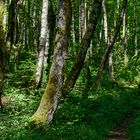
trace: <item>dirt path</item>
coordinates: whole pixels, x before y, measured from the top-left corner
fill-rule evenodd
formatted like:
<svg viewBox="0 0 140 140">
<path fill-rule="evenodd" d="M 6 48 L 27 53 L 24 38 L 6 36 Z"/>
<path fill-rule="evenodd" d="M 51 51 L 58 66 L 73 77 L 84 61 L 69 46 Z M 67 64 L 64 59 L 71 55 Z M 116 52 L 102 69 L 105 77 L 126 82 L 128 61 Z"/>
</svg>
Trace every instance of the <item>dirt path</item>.
<svg viewBox="0 0 140 140">
<path fill-rule="evenodd" d="M 116 129 L 111 130 L 107 136 L 106 140 L 128 140 L 128 134 L 127 133 L 128 129 L 128 125 L 131 123 L 133 116 L 134 113 L 129 114 L 125 119 L 124 122 L 115 128 Z"/>
</svg>

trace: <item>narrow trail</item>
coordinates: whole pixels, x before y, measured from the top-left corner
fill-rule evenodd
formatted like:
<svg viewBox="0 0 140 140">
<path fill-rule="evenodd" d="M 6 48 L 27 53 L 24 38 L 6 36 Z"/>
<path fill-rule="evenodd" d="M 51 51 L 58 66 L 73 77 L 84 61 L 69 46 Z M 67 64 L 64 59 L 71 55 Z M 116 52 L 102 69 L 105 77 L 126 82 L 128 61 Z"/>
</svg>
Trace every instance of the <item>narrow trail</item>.
<svg viewBox="0 0 140 140">
<path fill-rule="evenodd" d="M 128 133 L 128 127 L 132 120 L 135 113 L 135 110 L 134 112 L 129 114 L 121 124 L 114 129 L 110 131 L 106 138 L 106 140 L 128 140 L 129 139 L 128 135 L 127 131 Z"/>
</svg>

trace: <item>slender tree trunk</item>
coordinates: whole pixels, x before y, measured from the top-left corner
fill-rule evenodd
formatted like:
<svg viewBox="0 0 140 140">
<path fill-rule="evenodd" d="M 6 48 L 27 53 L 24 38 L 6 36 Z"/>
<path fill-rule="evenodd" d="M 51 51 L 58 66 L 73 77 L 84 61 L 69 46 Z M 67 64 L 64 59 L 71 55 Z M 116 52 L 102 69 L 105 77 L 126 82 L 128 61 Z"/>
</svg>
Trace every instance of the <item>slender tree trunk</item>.
<svg viewBox="0 0 140 140">
<path fill-rule="evenodd" d="M 106 62 L 109 57 L 109 55 L 111 51 L 116 40 L 118 34 L 120 30 L 121 25 L 123 21 L 123 17 L 126 9 L 127 7 L 128 0 L 124 0 L 122 8 L 120 15 L 118 19 L 118 21 L 115 28 L 114 33 L 114 35 L 111 40 L 110 43 L 106 48 L 102 58 L 100 64 L 97 74 L 96 79 L 96 87 L 99 88 L 101 87 L 101 84 L 100 84 L 102 77 L 103 72 Z"/>
<path fill-rule="evenodd" d="M 44 56 L 44 67 L 47 68 L 47 64 L 49 52 L 49 49 L 50 45 L 48 44 L 50 44 L 49 40 L 50 42 L 49 37 L 50 39 L 50 34 L 51 30 L 49 29 L 51 29 L 49 25 L 51 24 L 49 24 L 51 21 L 49 18 L 51 12 L 54 12 L 50 9 L 53 9 L 51 7 L 52 5 L 50 1 L 51 0 L 48 0 L 48 13 L 47 17 L 46 30 L 46 42 Z M 53 24 L 53 23 L 54 22 L 50 23 Z"/>
<path fill-rule="evenodd" d="M 92 5 L 92 10 L 90 14 L 90 18 L 88 22 L 86 30 L 80 45 L 80 49 L 73 66 L 65 82 L 64 89 L 64 95 L 67 94 L 68 89 L 72 88 L 72 86 L 73 88 L 79 75 L 84 63 L 87 51 L 90 46 L 90 43 L 92 38 L 94 34 L 94 32 L 96 28 L 97 21 L 99 17 L 101 10 L 102 0 L 94 0 L 93 4 Z"/>
<path fill-rule="evenodd" d="M 127 66 L 128 62 L 128 56 L 127 52 L 128 50 L 126 44 L 127 46 L 127 16 L 126 15 L 127 11 L 124 15 L 123 22 L 123 38 L 122 47 L 124 51 L 124 65 Z"/>
<path fill-rule="evenodd" d="M 8 25 L 6 25 L 7 23 L 7 2 L 8 1 L 4 0 L 4 13 L 3 24 L 5 32 L 7 28 L 6 26 Z"/>
<path fill-rule="evenodd" d="M 76 45 L 75 47 L 76 40 L 75 31 L 75 22 L 74 9 L 74 5 L 72 8 L 72 44 L 73 50 L 72 51 L 75 58 L 76 54 L 76 47 L 75 49 Z"/>
<path fill-rule="evenodd" d="M 112 83 L 113 82 L 115 81 L 114 76 L 114 71 L 113 60 L 112 53 L 110 53 L 109 56 L 109 61 L 108 59 L 109 63 L 109 79 Z"/>
<path fill-rule="evenodd" d="M 89 48 L 86 55 L 86 59 L 85 62 L 86 60 L 85 65 L 86 69 L 85 67 L 86 72 L 86 76 L 87 82 L 88 85 L 91 80 L 91 76 L 90 67 L 90 48 Z"/>
<path fill-rule="evenodd" d="M 57 31 L 55 41 L 55 46 L 53 63 L 52 63 L 50 71 L 48 83 L 45 91 L 43 95 L 39 106 L 37 110 L 33 116 L 32 116 L 31 120 L 35 121 L 37 124 L 41 122 L 42 123 L 50 123 L 52 120 L 58 104 L 59 98 L 61 97 L 62 91 L 63 86 L 64 72 L 66 61 L 68 45 L 69 27 L 71 16 L 71 5 L 69 0 L 58 0 L 58 9 L 59 11 L 57 19 Z"/>
<path fill-rule="evenodd" d="M 40 42 L 38 54 L 38 59 L 36 71 L 36 85 L 37 89 L 40 84 L 42 76 L 43 65 L 44 57 L 44 53 L 46 42 L 47 28 L 47 24 L 48 8 L 48 0 L 43 0 L 42 14 L 41 21 L 41 27 L 40 38 Z"/>
<path fill-rule="evenodd" d="M 137 41 L 137 25 L 136 12 L 136 0 L 134 0 L 134 39 L 135 51 L 135 55 L 133 56 L 137 56 L 138 54 Z"/>
<path fill-rule="evenodd" d="M 90 68 L 90 50 L 91 44 L 90 42 L 90 46 L 86 55 L 85 62 L 85 67 L 86 65 L 85 69 L 86 73 L 85 72 L 86 76 L 87 81 L 90 81 L 91 77 Z M 82 39 L 83 37 L 87 27 L 87 19 L 88 21 L 89 17 L 87 17 L 87 1 L 85 0 L 84 3 L 84 23 L 83 27 L 84 25 L 83 30 Z"/>
<path fill-rule="evenodd" d="M 102 6 L 103 8 L 104 24 L 104 30 L 105 42 L 107 48 L 109 44 L 108 30 L 108 26 L 107 13 L 105 4 L 105 0 L 103 0 Z M 110 81 L 114 81 L 114 69 L 113 65 L 112 54 L 110 53 L 108 61 L 109 63 L 109 79 Z"/>
<path fill-rule="evenodd" d="M 51 56 L 53 55 L 54 49 L 54 44 L 55 34 L 56 20 L 56 16 L 54 12 L 51 0 L 49 0 L 49 7 L 48 11 L 49 9 L 48 18 L 48 23 L 49 33 L 48 37 L 49 35 L 48 39 L 48 43 L 49 45 L 48 50 L 47 63 L 47 67 L 45 68 L 47 77 L 48 75 L 50 70 L 51 62 Z"/>
<path fill-rule="evenodd" d="M 36 31 L 36 23 L 37 9 L 37 5 L 36 7 L 37 0 L 34 0 L 33 7 L 33 30 Z M 36 46 L 37 46 L 36 34 L 33 34 L 33 45 Z"/>
<path fill-rule="evenodd" d="M 5 55 L 6 51 L 5 53 L 6 48 L 5 50 L 6 45 L 5 40 L 4 25 L 3 26 L 4 12 L 4 5 L 3 1 L 0 1 L 0 108 L 2 112 L 2 103 L 1 98 L 3 91 L 3 86 L 4 72 L 6 64 L 6 60 Z"/>
<path fill-rule="evenodd" d="M 8 13 L 9 11 L 8 24 L 8 30 L 7 37 L 7 41 L 10 41 L 11 45 L 11 48 L 13 44 L 16 45 L 17 41 L 17 39 L 18 35 L 16 35 L 18 32 L 18 22 L 17 18 L 19 9 L 18 9 L 23 0 L 11 0 L 9 4 L 10 6 L 9 5 L 9 9 Z"/>
<path fill-rule="evenodd" d="M 83 11 L 83 0 L 79 0 L 79 43 L 81 43 L 82 35 L 82 26 L 83 20 L 82 22 L 82 17 L 83 13 L 82 15 Z"/>
</svg>

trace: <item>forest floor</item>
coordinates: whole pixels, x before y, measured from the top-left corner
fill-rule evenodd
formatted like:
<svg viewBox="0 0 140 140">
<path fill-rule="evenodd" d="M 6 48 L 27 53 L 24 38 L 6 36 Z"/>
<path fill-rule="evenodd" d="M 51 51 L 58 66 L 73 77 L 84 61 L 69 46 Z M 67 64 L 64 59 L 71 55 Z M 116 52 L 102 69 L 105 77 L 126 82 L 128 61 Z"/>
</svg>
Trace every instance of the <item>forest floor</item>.
<svg viewBox="0 0 140 140">
<path fill-rule="evenodd" d="M 128 114 L 128 115 L 121 124 L 120 124 L 114 129 L 110 131 L 109 132 L 107 135 L 107 136 L 106 140 L 129 140 L 129 136 L 128 131 L 129 126 L 132 122 L 132 121 L 134 118 L 134 114 L 135 114 L 137 110 L 134 110 L 132 113 Z"/>
<path fill-rule="evenodd" d="M 55 116 L 53 121 L 50 125 L 46 127 L 46 126 L 38 130 L 31 129 L 27 129 L 25 126 L 29 119 L 36 110 L 39 104 L 39 102 L 46 86 L 46 82 L 43 83 L 41 88 L 38 90 L 33 87 L 35 63 L 30 63 L 33 61 L 25 62 L 25 61 L 20 65 L 19 70 L 11 71 L 5 75 L 4 88 L 4 93 L 3 100 L 5 103 L 2 114 L 0 112 L 0 140 L 105 140 L 107 137 L 107 140 L 140 140 L 140 100 L 139 91 L 137 87 L 129 85 L 127 87 L 120 85 L 111 85 L 108 80 L 104 82 L 102 88 L 98 90 L 94 88 L 88 88 L 84 85 L 86 80 L 84 78 L 87 76 L 82 75 L 84 72 L 80 76 L 75 87 L 67 99 L 62 99 L 59 105 Z M 134 109 L 137 109 L 137 112 L 135 113 Z"/>
<path fill-rule="evenodd" d="M 135 93 L 135 89 L 127 89 L 122 93 L 124 89 L 120 92 L 118 92 L 118 88 L 116 89 L 104 89 L 96 91 L 91 90 L 87 92 L 80 87 L 77 87 L 69 98 L 65 100 L 62 100 L 58 108 L 58 111 L 54 119 L 54 121 L 49 127 L 38 130 L 29 130 L 24 127 L 26 122 L 29 118 L 34 112 L 38 105 L 40 96 L 32 94 L 33 89 L 30 94 L 25 90 L 21 89 L 13 88 L 12 86 L 12 93 L 9 91 L 2 100 L 7 100 L 6 106 L 5 106 L 2 115 L 0 112 L 0 140 L 20 140 L 24 139 L 29 140 L 72 140 L 70 139 L 77 140 L 105 140 L 103 139 L 110 140 L 140 140 L 137 131 L 139 131 L 140 125 L 135 128 L 136 124 L 132 129 L 132 134 L 134 134 L 134 129 L 136 133 L 131 139 L 130 128 L 131 124 L 135 118 L 135 113 L 134 108 L 140 108 L 140 104 L 138 104 L 139 99 Z M 85 93 L 89 95 L 87 98 L 84 94 Z M 139 124 L 140 120 L 135 123 Z M 78 95 L 79 91 L 81 93 Z"/>
</svg>

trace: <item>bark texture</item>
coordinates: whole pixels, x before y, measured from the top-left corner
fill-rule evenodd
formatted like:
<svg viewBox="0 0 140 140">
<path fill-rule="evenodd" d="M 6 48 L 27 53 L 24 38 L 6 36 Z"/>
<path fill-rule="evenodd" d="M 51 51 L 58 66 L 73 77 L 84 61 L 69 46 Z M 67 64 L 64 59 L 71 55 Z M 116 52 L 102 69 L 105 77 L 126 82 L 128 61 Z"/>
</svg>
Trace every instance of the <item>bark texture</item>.
<svg viewBox="0 0 140 140">
<path fill-rule="evenodd" d="M 92 9 L 90 15 L 89 21 L 88 21 L 86 30 L 81 42 L 80 47 L 80 49 L 73 66 L 65 82 L 63 94 L 65 95 L 67 93 L 66 91 L 71 88 L 74 87 L 75 84 L 78 77 L 83 66 L 87 51 L 90 46 L 90 43 L 92 38 L 94 34 L 94 32 L 96 28 L 97 21 L 101 11 L 102 0 L 94 0 L 93 4 L 92 5 Z"/>
<path fill-rule="evenodd" d="M 1 0 L 0 3 L 0 108 L 2 112 L 2 105 L 1 98 L 3 90 L 3 83 L 4 71 L 6 63 L 5 54 L 5 38 L 4 27 L 3 23 L 4 13 L 4 4 Z"/>
<path fill-rule="evenodd" d="M 55 41 L 55 45 L 54 56 L 50 71 L 48 83 L 45 91 L 43 95 L 39 106 L 37 110 L 33 116 L 32 115 L 31 120 L 35 121 L 37 124 L 40 123 L 49 123 L 52 121 L 53 117 L 54 114 L 58 104 L 59 98 L 61 97 L 63 84 L 64 75 L 65 63 L 67 55 L 68 40 L 69 32 L 69 25 L 71 17 L 71 5 L 69 0 L 58 0 L 58 9 L 59 11 L 57 19 L 57 31 Z"/>
<path fill-rule="evenodd" d="M 42 14 L 41 21 L 41 27 L 40 38 L 40 42 L 38 54 L 38 59 L 36 71 L 36 87 L 38 87 L 40 83 L 42 75 L 43 66 L 44 56 L 45 46 L 47 47 L 49 46 L 46 46 L 46 42 L 47 30 L 47 24 L 48 8 L 48 4 L 49 4 L 48 0 L 43 0 Z"/>
<path fill-rule="evenodd" d="M 96 87 L 99 88 L 100 88 L 101 84 L 100 83 L 102 78 L 103 70 L 107 61 L 107 60 L 109 57 L 109 55 L 111 51 L 116 40 L 118 34 L 120 30 L 121 25 L 123 21 L 124 14 L 127 7 L 128 1 L 129 0 L 124 0 L 123 3 L 122 9 L 118 19 L 118 21 L 114 31 L 114 34 L 111 40 L 105 50 L 102 58 L 100 64 L 97 74 L 96 79 Z"/>
</svg>

